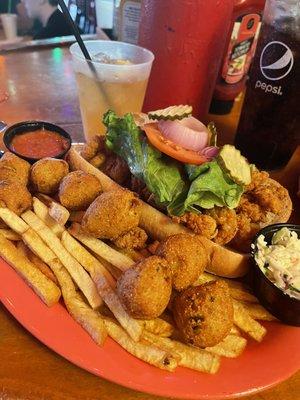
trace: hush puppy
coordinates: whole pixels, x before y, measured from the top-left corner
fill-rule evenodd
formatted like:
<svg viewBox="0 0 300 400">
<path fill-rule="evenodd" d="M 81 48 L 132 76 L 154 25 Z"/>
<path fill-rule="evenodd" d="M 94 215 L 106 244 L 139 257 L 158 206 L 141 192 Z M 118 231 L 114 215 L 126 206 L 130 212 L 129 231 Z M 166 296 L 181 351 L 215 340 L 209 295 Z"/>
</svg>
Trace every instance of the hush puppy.
<svg viewBox="0 0 300 400">
<path fill-rule="evenodd" d="M 90 205 L 85 214 L 82 221 L 82 227 L 84 231 L 98 238 L 115 240 L 120 236 L 126 233 L 132 229 L 138 226 L 140 218 L 140 201 L 136 198 L 132 192 L 124 189 L 106 192 L 97 197 L 95 201 Z"/>
<path fill-rule="evenodd" d="M 88 173 L 81 171 L 74 171 L 65 176 L 60 183 L 59 190 L 59 199 L 62 205 L 66 207 L 68 210 L 73 211 L 86 210 L 89 206 L 95 199 L 100 193 L 102 188 L 99 180 L 94 176 Z"/>
<path fill-rule="evenodd" d="M 170 298 L 172 289 L 171 284 L 171 280 L 168 273 L 167 264 L 165 260 L 157 256 L 151 256 L 137 263 L 131 268 L 125 271 L 118 280 L 117 285 L 117 293 L 122 303 L 130 315 L 135 318 L 146 319 L 152 319 L 160 316 L 168 305 Z"/>
<path fill-rule="evenodd" d="M 22 184 L 17 181 L 14 182 L 10 181 L 0 181 L 0 207 L 7 207 L 18 215 L 20 215 L 28 209 L 30 209 L 32 204 L 32 197 L 30 193 L 27 189 L 25 185 Z"/>
<path fill-rule="evenodd" d="M 20 183 L 25 186 L 27 186 L 29 177 L 30 165 L 28 162 L 20 158 L 14 154 L 7 151 L 0 160 L 0 181 L 16 181 Z"/>
<path fill-rule="evenodd" d="M 166 259 L 172 276 L 173 287 L 178 290 L 182 290 L 194 283 L 203 272 L 208 262 L 208 256 L 205 249 L 196 236 L 183 233 L 184 234 L 177 234 L 169 237 L 163 242 L 159 246 L 156 252 L 156 254 Z"/>
<path fill-rule="evenodd" d="M 173 302 L 173 312 L 174 318 L 184 340 L 188 343 L 202 348 L 214 346 L 225 338 L 229 333 L 233 324 L 233 305 L 228 286 L 225 282 L 219 281 L 214 281 L 203 284 L 202 286 L 190 287 L 176 296 Z"/>
<path fill-rule="evenodd" d="M 69 173 L 69 167 L 67 162 L 63 160 L 59 159 L 49 158 L 43 158 L 32 165 L 30 173 L 30 180 L 34 191 L 49 195 L 57 193 L 61 180 Z"/>
</svg>

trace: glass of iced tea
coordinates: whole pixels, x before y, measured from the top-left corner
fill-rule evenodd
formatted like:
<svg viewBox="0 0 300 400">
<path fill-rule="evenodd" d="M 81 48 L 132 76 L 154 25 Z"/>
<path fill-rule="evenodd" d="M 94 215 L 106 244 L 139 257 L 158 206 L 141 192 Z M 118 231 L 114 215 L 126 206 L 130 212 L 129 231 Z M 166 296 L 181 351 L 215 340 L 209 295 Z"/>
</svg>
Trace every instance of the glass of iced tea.
<svg viewBox="0 0 300 400">
<path fill-rule="evenodd" d="M 103 115 L 108 109 L 112 109 L 119 115 L 129 112 L 137 112 L 141 111 L 150 72 L 154 56 L 150 51 L 138 46 L 122 42 L 97 40 L 95 41 L 86 41 L 85 44 L 91 56 L 92 61 L 87 61 L 84 57 L 77 43 L 74 43 L 70 48 L 73 60 L 73 65 L 76 77 L 82 119 L 84 128 L 84 132 L 86 140 L 95 135 L 104 134 L 105 128 L 102 122 Z"/>
</svg>

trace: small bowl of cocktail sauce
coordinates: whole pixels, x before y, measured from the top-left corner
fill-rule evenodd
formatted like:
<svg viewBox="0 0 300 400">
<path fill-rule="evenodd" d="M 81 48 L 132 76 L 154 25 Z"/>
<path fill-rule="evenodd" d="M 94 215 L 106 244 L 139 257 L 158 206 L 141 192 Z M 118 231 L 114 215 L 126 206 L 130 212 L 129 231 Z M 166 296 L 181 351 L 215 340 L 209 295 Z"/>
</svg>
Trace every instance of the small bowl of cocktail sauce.
<svg viewBox="0 0 300 400">
<path fill-rule="evenodd" d="M 63 158 L 70 149 L 72 142 L 70 135 L 63 129 L 57 125 L 42 121 L 24 121 L 11 126 L 7 129 L 3 136 L 3 141 L 6 147 L 9 151 L 31 163 L 32 164 L 38 160 L 46 157 Z"/>
</svg>

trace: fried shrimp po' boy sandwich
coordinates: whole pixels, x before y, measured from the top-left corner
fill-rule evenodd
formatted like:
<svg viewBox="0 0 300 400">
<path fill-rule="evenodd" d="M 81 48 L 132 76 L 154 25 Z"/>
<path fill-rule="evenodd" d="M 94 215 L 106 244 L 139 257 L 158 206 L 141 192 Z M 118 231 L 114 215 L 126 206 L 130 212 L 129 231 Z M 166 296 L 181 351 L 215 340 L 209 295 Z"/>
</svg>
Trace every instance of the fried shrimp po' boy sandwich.
<svg viewBox="0 0 300 400">
<path fill-rule="evenodd" d="M 175 106 L 145 114 L 128 114 L 119 118 L 112 110 L 105 113 L 103 121 L 107 129 L 105 136 L 97 136 L 85 145 L 79 154 L 73 149 L 69 155 L 69 161 L 73 169 L 80 169 L 95 174 L 101 182 L 103 190 L 112 190 L 120 185 L 133 191 L 144 201 L 141 223 L 146 231 L 154 238 L 160 240 L 172 234 L 189 231 L 201 236 L 205 246 L 209 249 L 211 261 L 211 271 L 221 275 L 234 277 L 244 274 L 247 268 L 248 258 L 244 253 L 249 252 L 251 240 L 262 227 L 275 223 L 288 221 L 293 206 L 287 190 L 276 181 L 270 178 L 267 172 L 260 171 L 246 160 L 233 145 L 217 146 L 217 132 L 212 122 L 207 127 L 191 115 L 192 109 L 188 106 Z"/>
</svg>

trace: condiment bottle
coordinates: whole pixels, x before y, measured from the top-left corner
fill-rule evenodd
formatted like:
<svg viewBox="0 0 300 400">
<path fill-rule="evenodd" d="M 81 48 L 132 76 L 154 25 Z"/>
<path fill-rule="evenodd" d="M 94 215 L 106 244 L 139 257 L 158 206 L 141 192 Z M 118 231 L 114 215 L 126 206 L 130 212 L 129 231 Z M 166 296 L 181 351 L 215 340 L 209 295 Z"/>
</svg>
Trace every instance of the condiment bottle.
<svg viewBox="0 0 300 400">
<path fill-rule="evenodd" d="M 155 54 L 155 59 L 150 77 L 144 105 L 144 111 L 154 110 L 172 105 L 189 104 L 193 106 L 193 114 L 200 119 L 204 119 L 208 111 L 222 56 L 224 52 L 227 35 L 229 30 L 233 6 L 233 0 L 165 0 L 161 1 L 151 0 L 144 0 L 142 4 L 139 41 L 139 45 L 149 49 Z"/>
<path fill-rule="evenodd" d="M 141 0 L 115 0 L 114 5 L 114 25 L 113 32 L 114 36 L 117 40 L 129 43 L 136 44 L 138 41 L 139 30 L 140 20 L 141 4 Z"/>
<path fill-rule="evenodd" d="M 247 89 L 235 141 L 236 145 L 251 162 L 264 169 L 275 169 L 283 166 L 287 163 L 300 141 L 300 114 L 299 110 L 300 88 L 300 9 L 299 0 L 267 0 L 264 12 L 263 22 L 255 56 L 250 72 L 250 78 Z"/>
<path fill-rule="evenodd" d="M 261 17 L 265 4 L 265 0 L 235 0 L 228 45 L 223 59 L 212 101 L 210 108 L 210 112 L 216 114 L 226 114 L 231 111 L 235 97 L 244 89 L 249 68 L 255 53 L 256 46 L 261 24 Z"/>
</svg>

